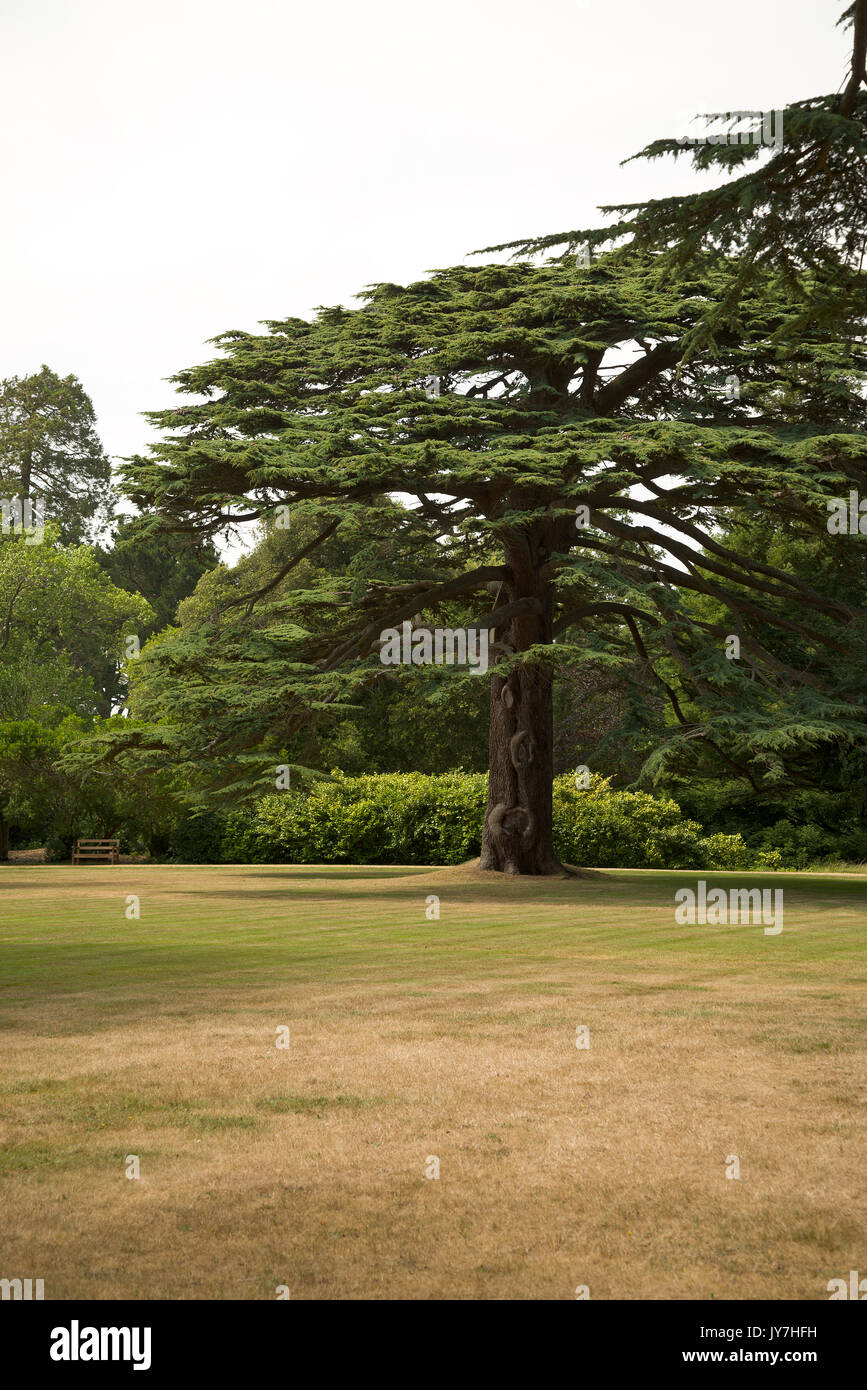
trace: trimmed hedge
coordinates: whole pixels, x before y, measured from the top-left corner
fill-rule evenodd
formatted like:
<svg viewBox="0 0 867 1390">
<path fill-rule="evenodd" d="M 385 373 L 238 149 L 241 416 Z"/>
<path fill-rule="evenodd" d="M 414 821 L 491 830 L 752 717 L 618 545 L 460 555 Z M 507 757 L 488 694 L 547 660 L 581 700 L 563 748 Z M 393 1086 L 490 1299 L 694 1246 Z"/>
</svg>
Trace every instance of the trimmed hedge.
<svg viewBox="0 0 867 1390">
<path fill-rule="evenodd" d="M 191 818 L 177 827 L 171 838 L 171 856 L 183 862 L 386 864 L 460 864 L 479 855 L 486 796 L 486 776 L 460 772 L 444 775 L 390 774 L 349 777 L 335 771 L 330 779 L 316 781 L 307 790 L 266 795 L 245 810 L 228 815 Z M 741 869 L 782 867 L 782 859 L 774 851 L 751 851 L 739 835 L 704 835 L 699 823 L 684 818 L 676 802 L 641 792 L 614 791 L 606 779 L 596 778 L 587 790 L 577 788 L 573 776 L 560 776 L 554 783 L 554 844 L 562 861 L 580 866 L 638 868 Z"/>
</svg>

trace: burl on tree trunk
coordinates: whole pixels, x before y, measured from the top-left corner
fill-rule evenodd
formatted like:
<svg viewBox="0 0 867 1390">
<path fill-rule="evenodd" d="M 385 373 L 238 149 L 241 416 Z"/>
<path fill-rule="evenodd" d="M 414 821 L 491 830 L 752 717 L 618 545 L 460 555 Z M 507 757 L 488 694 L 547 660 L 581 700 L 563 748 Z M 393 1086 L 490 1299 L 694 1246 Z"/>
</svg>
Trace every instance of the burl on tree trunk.
<svg viewBox="0 0 867 1390">
<path fill-rule="evenodd" d="M 569 875 L 554 853 L 552 815 L 553 761 L 553 677 L 548 663 L 528 661 L 516 666 L 506 678 L 491 674 L 489 779 L 487 804 L 479 868 L 517 875 Z M 543 572 L 555 536 L 543 533 L 526 535 L 524 543 L 507 549 L 507 559 L 514 576 L 507 601 L 517 605 L 524 601 L 524 610 L 511 619 L 505 644 L 516 653 L 552 643 L 553 591 Z"/>
</svg>

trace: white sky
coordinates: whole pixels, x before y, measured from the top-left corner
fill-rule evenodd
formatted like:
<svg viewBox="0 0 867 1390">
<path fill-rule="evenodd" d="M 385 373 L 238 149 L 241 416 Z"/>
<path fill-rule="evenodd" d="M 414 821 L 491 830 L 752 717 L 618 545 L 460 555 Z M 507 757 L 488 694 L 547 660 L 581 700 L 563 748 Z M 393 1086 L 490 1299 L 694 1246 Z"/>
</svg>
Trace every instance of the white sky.
<svg viewBox="0 0 867 1390">
<path fill-rule="evenodd" d="M 531 4 L 507 0 L 337 0 L 316 4 L 269 0 L 0 0 L 0 265 L 0 378 L 48 366 L 78 375 L 94 402 L 105 447 L 115 457 L 142 450 L 151 435 L 139 412 L 171 403 L 167 375 L 212 356 L 204 340 L 230 328 L 254 329 L 259 319 L 310 314 L 317 305 L 344 302 L 375 280 L 407 281 L 490 243 L 597 223 L 596 205 L 685 191 L 697 184 L 686 163 L 618 164 L 657 135 L 680 134 L 695 111 L 783 107 L 787 101 L 838 88 L 845 74 L 851 37 L 835 26 L 844 0 L 537 0 Z"/>
</svg>

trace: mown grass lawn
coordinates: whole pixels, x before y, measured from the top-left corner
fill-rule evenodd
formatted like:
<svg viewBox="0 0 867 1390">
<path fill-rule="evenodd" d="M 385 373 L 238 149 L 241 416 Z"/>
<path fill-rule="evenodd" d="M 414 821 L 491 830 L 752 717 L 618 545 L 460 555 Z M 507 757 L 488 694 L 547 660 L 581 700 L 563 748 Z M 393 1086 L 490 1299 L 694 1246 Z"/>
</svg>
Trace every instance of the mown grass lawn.
<svg viewBox="0 0 867 1390">
<path fill-rule="evenodd" d="M 572 881 L 501 881 L 472 869 L 124 866 L 2 868 L 0 873 L 0 1277 L 44 1278 L 46 1298 L 271 1298 L 285 1285 L 293 1298 L 573 1298 L 580 1284 L 595 1298 L 827 1298 L 827 1280 L 867 1268 L 863 1221 L 866 880 L 857 876 L 702 874 L 711 884 L 784 888 L 784 932 L 767 937 L 760 926 L 676 926 L 674 889 L 696 884 L 695 873 L 604 871 Z M 439 921 L 425 917 L 430 895 L 439 897 Z M 576 1048 L 576 1028 L 589 1027 L 589 1048 Z M 129 1156 L 139 1157 L 140 1178 L 126 1178 Z"/>
</svg>

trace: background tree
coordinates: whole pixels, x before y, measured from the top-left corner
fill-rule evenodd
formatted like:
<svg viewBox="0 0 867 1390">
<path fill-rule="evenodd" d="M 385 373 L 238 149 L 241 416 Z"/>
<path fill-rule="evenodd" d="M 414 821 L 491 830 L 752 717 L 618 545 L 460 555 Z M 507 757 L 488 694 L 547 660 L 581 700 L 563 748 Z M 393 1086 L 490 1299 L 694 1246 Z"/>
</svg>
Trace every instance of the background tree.
<svg viewBox="0 0 867 1390">
<path fill-rule="evenodd" d="M 0 863 L 8 862 L 9 838 L 12 822 L 17 824 L 38 818 L 40 806 L 46 820 L 51 813 L 45 802 L 56 801 L 52 786 L 55 761 L 61 747 L 53 729 L 35 720 L 17 720 L 1 719 L 0 724 Z"/>
<path fill-rule="evenodd" d="M 106 834 L 103 818 L 111 812 L 96 781 L 88 787 L 61 763 L 64 749 L 92 733 L 96 716 L 109 714 L 109 693 L 101 682 L 105 670 L 118 671 L 126 655 L 126 635 L 145 625 L 153 615 L 144 598 L 117 589 L 99 568 L 92 549 L 60 547 L 57 527 L 48 523 L 43 543 L 32 545 L 24 537 L 7 537 L 0 541 L 0 862 L 7 860 L 10 834 L 14 830 L 25 837 L 34 836 L 61 852 L 78 833 Z"/>
<path fill-rule="evenodd" d="M 62 542 L 75 545 L 97 534 L 110 520 L 113 501 L 110 465 L 97 434 L 92 402 L 76 376 L 60 377 L 44 365 L 38 373 L 22 377 L 12 377 L 0 382 L 0 497 L 40 500 L 46 517 L 59 525 Z"/>
<path fill-rule="evenodd" d="M 109 695 L 100 680 L 107 661 L 115 670 L 126 657 L 125 636 L 136 633 L 151 619 L 151 610 L 144 599 L 117 589 L 99 567 L 92 550 L 85 548 L 64 548 L 52 542 L 52 527 L 47 527 L 45 543 L 30 546 L 24 538 L 7 538 L 0 542 L 0 710 L 6 717 L 28 718 L 44 707 L 57 707 L 88 718 L 109 713 Z"/>
<path fill-rule="evenodd" d="M 0 864 L 8 861 L 11 834 L 16 831 L 25 841 L 33 835 L 53 854 L 66 855 L 76 834 L 105 835 L 106 815 L 112 814 L 96 782 L 88 789 L 63 767 L 63 753 L 66 747 L 91 732 L 92 722 L 56 709 L 42 709 L 38 719 L 0 719 Z"/>
<path fill-rule="evenodd" d="M 200 579 L 220 563 L 218 553 L 211 544 L 195 545 L 185 538 L 169 534 L 152 534 L 141 518 L 127 517 L 115 522 L 106 544 L 95 546 L 96 558 L 101 568 L 118 588 L 145 598 L 152 611 L 151 619 L 138 627 L 136 634 L 141 646 L 153 635 L 173 622 L 180 602 L 191 595 Z M 127 685 L 125 671 L 110 655 L 105 655 L 98 677 L 103 694 L 102 712 L 106 714 L 122 705 L 126 695 Z"/>
<path fill-rule="evenodd" d="M 125 517 L 114 524 L 110 539 L 106 544 L 97 546 L 96 553 L 99 563 L 117 587 L 145 598 L 153 611 L 153 620 L 142 629 L 142 640 L 175 621 L 178 604 L 191 595 L 200 579 L 219 564 L 219 556 L 212 544 L 195 545 L 179 535 L 148 533 L 140 518 Z"/>
</svg>

